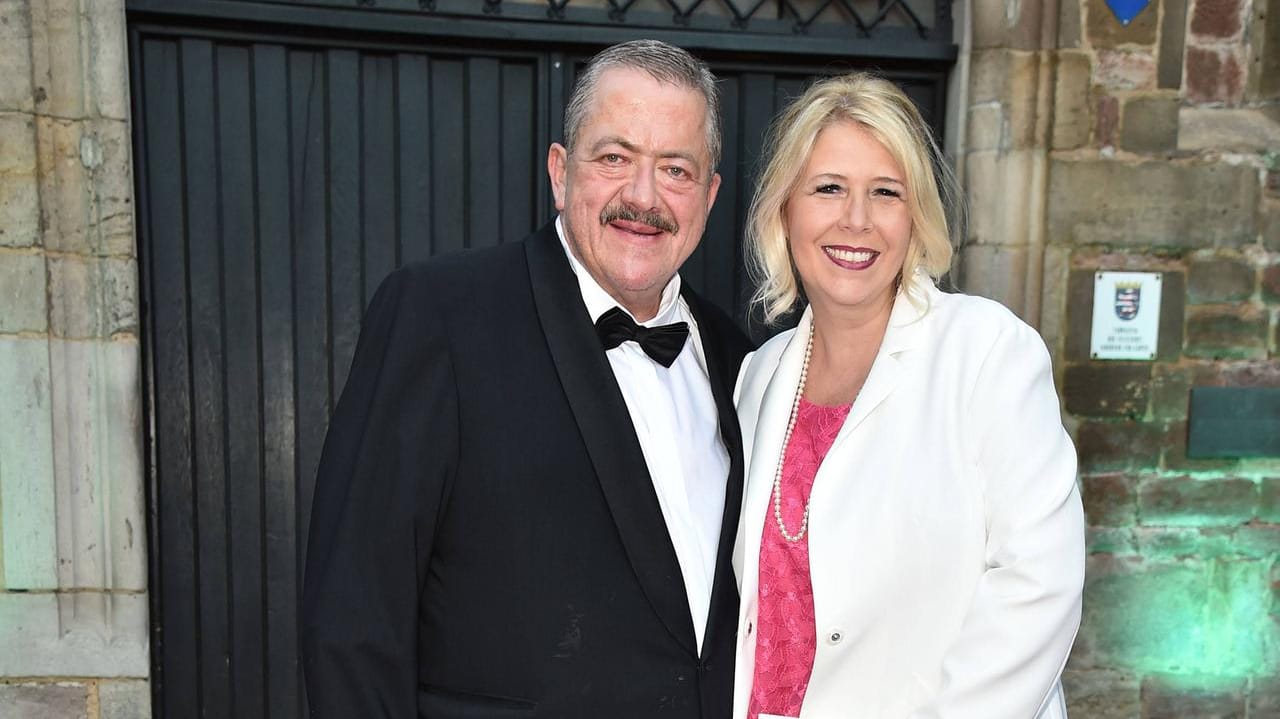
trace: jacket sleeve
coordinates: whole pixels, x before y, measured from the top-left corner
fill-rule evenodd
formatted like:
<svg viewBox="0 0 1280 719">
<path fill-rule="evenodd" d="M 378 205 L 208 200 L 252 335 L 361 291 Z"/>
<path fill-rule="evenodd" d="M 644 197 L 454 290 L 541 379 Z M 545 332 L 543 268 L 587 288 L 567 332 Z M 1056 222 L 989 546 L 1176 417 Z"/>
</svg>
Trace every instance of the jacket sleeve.
<svg viewBox="0 0 1280 719">
<path fill-rule="evenodd" d="M 912 715 L 912 719 L 1032 719 L 1052 691 L 1065 663 L 1080 622 L 1084 564 L 1084 520 L 1076 479 L 1076 452 L 1062 424 L 1047 351 L 1036 332 L 1019 321 L 1003 331 L 984 360 L 971 391 L 968 436 L 983 489 L 987 535 L 985 555 L 986 566 L 957 639 L 943 659 L 941 689 L 932 702 Z"/>
<path fill-rule="evenodd" d="M 367 310 L 348 379 L 331 421 L 316 478 L 302 602 L 304 670 L 312 718 L 411 718 L 417 716 L 419 598 L 430 556 L 437 512 L 457 458 L 457 401 L 449 350 L 438 309 L 425 300 L 428 284 L 419 269 L 394 272 L 379 289 Z"/>
</svg>

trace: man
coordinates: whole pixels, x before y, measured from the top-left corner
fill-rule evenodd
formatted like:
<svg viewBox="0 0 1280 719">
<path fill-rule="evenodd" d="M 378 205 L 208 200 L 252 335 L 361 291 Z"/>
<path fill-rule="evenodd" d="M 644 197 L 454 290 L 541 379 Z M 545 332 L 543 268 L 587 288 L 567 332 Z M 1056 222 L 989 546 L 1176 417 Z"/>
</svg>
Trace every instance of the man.
<svg viewBox="0 0 1280 719">
<path fill-rule="evenodd" d="M 548 168 L 560 217 L 521 243 L 441 258 L 397 271 L 383 284 L 367 313 L 349 378 L 331 424 L 317 479 L 303 603 L 306 677 L 312 717 L 419 717 L 716 718 L 730 715 L 737 595 L 729 557 L 741 495 L 740 439 L 730 394 L 747 341 L 725 316 L 682 287 L 676 270 L 697 246 L 718 187 L 719 125 L 715 81 L 706 67 L 679 48 L 641 40 L 606 49 L 587 66 L 566 109 L 566 142 L 549 148 Z"/>
</svg>

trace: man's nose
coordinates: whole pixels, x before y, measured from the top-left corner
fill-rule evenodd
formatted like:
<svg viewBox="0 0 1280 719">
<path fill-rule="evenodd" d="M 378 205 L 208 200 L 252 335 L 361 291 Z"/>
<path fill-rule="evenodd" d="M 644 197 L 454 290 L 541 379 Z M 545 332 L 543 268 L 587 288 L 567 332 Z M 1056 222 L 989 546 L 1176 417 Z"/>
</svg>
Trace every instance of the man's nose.
<svg viewBox="0 0 1280 719">
<path fill-rule="evenodd" d="M 653 209 L 657 206 L 656 163 L 645 160 L 634 163 L 632 172 L 623 190 L 622 199 L 629 204 L 638 209 L 645 210 Z"/>
</svg>

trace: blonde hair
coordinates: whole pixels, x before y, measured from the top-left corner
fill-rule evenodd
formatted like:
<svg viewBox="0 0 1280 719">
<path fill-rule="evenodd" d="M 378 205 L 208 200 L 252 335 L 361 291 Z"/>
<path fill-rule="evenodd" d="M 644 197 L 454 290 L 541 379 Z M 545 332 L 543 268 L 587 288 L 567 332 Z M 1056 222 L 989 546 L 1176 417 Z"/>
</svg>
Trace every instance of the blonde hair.
<svg viewBox="0 0 1280 719">
<path fill-rule="evenodd" d="M 809 158 L 820 130 L 839 122 L 853 122 L 865 128 L 885 147 L 904 172 L 913 231 L 900 278 L 902 292 L 912 292 L 916 271 L 922 271 L 935 281 L 949 270 L 953 253 L 947 211 L 960 212 L 958 186 L 929 129 L 912 101 L 892 82 L 867 73 L 857 72 L 818 81 L 784 111 L 771 126 L 764 150 L 766 161 L 748 214 L 747 241 L 750 269 L 758 287 L 751 301 L 763 307 L 766 322 L 774 322 L 798 303 L 802 289 L 791 256 L 783 221 L 784 206 Z"/>
</svg>

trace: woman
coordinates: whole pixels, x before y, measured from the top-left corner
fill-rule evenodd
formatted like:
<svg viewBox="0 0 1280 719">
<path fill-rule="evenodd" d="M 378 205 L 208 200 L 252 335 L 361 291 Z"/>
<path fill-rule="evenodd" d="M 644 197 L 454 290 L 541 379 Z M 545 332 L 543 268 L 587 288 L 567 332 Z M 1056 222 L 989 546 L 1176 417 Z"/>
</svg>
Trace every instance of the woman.
<svg viewBox="0 0 1280 719">
<path fill-rule="evenodd" d="M 1058 678 L 1079 624 L 1083 566 L 1083 516 L 1075 484 L 1076 454 L 1061 423 L 1048 354 L 1037 333 L 996 302 L 938 291 L 935 283 L 951 264 L 947 220 L 934 168 L 946 168 L 916 108 L 893 84 L 863 73 L 817 82 L 774 125 L 766 168 L 753 203 L 748 241 L 761 282 L 757 298 L 770 320 L 807 301 L 799 326 L 770 340 L 745 362 L 736 396 L 750 468 L 734 558 L 742 595 L 734 717 L 1023 719 L 1066 717 Z"/>
</svg>

